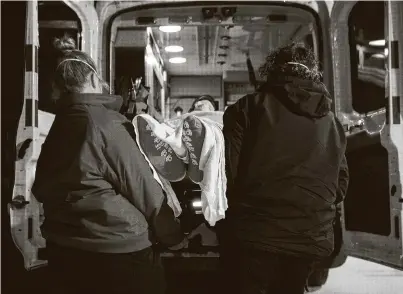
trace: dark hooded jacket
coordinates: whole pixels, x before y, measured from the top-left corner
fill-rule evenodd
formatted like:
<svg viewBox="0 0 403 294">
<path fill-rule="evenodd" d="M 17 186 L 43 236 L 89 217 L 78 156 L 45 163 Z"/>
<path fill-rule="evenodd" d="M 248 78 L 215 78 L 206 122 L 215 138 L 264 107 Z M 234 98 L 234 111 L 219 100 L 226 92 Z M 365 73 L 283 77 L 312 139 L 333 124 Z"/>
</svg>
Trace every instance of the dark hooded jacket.
<svg viewBox="0 0 403 294">
<path fill-rule="evenodd" d="M 259 249 L 302 257 L 317 259 L 330 255 L 334 249 L 333 232 L 333 225 L 336 215 L 336 205 L 343 200 L 348 185 L 348 171 L 345 158 L 346 140 L 343 128 L 332 112 L 330 96 L 323 84 L 294 78 L 288 78 L 261 87 L 256 93 L 245 96 L 227 109 L 224 115 L 224 133 L 226 148 L 226 163 L 228 183 L 227 193 L 229 208 L 226 222 L 229 226 L 227 228 L 243 246 L 249 246 Z"/>
<path fill-rule="evenodd" d="M 122 104 L 122 97 L 96 94 L 76 94 L 61 99 L 54 122 L 42 148 L 37 165 L 35 181 L 32 190 L 35 197 L 43 203 L 45 220 L 41 230 L 48 242 L 84 250 L 109 253 L 125 253 L 138 251 L 150 247 L 155 240 L 167 245 L 174 245 L 182 241 L 183 236 L 179 225 L 167 203 L 163 190 L 154 178 L 151 170 L 135 141 L 134 127 L 125 117 L 118 112 Z"/>
</svg>

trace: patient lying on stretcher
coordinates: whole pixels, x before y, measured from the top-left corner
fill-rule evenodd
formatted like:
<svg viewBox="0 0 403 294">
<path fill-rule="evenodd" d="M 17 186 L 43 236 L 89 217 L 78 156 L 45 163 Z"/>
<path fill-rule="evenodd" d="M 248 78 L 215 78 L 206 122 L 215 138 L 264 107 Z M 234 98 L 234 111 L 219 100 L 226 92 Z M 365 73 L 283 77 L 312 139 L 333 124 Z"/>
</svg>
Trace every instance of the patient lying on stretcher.
<svg viewBox="0 0 403 294">
<path fill-rule="evenodd" d="M 212 98 L 208 96 L 203 96 L 195 100 L 190 112 L 177 118 L 160 123 L 148 114 L 141 114 L 136 116 L 133 121 L 138 137 L 138 142 L 143 153 L 158 175 L 167 193 L 168 198 L 173 197 L 169 182 L 178 182 L 187 177 L 195 183 L 199 184 L 201 189 L 202 207 L 203 214 L 210 225 L 214 225 L 219 219 L 224 218 L 227 205 L 225 195 L 226 188 L 224 142 L 222 131 L 223 123 L 223 112 L 216 111 L 216 106 Z M 174 206 L 178 199 L 171 199 Z M 176 204 L 174 211 L 181 210 Z M 209 102 L 210 98 L 214 103 Z"/>
<path fill-rule="evenodd" d="M 222 130 L 223 122 L 222 123 L 223 113 L 217 110 L 214 100 L 211 96 L 205 95 L 195 100 L 188 113 L 161 123 L 149 115 L 145 114 L 138 115 L 133 121 L 139 133 L 141 147 L 151 163 L 160 175 L 172 182 L 181 181 L 187 174 L 194 183 L 200 183 L 203 177 L 203 173 L 200 164 L 200 157 L 202 154 L 203 145 L 209 144 L 205 142 L 206 132 L 206 128 L 217 128 Z"/>
</svg>

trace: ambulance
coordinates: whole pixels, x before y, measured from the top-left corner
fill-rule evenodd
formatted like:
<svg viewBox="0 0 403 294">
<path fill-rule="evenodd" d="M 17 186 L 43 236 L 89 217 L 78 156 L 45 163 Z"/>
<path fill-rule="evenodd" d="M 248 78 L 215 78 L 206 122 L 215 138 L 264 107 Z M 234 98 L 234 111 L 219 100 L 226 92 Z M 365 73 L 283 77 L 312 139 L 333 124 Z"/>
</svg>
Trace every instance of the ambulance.
<svg viewBox="0 0 403 294">
<path fill-rule="evenodd" d="M 46 242 L 39 231 L 43 213 L 42 206 L 30 192 L 41 147 L 54 120 L 54 108 L 47 56 L 50 52 L 53 38 L 68 34 L 74 38 L 80 50 L 87 52 L 96 62 L 102 77 L 109 83 L 113 94 L 122 94 L 126 89 L 122 87 L 122 80 L 136 80 L 139 76 L 150 92 L 147 102 L 163 121 L 188 111 L 194 99 L 202 95 L 213 96 L 222 112 L 241 97 L 254 91 L 245 52 L 247 52 L 256 77 L 268 51 L 297 41 L 310 46 L 319 58 L 324 81 L 333 97 L 333 111 L 343 124 L 348 139 L 347 156 L 350 172 L 350 185 L 343 206 L 343 214 L 337 234 L 345 256 L 336 256 L 332 267 L 342 266 L 347 255 L 403 270 L 403 74 L 403 2 L 395 1 L 210 1 L 36 1 L 2 2 L 2 108 L 2 242 L 3 282 L 10 293 L 24 293 L 28 290 L 44 291 L 46 285 L 39 281 L 46 271 Z M 184 209 L 184 225 L 187 230 L 200 229 L 200 235 L 185 252 L 167 252 L 163 254 L 167 266 L 182 267 L 188 272 L 202 268 L 213 270 L 217 268 L 219 251 L 214 229 L 206 225 L 200 212 L 199 186 L 173 183 Z"/>
</svg>

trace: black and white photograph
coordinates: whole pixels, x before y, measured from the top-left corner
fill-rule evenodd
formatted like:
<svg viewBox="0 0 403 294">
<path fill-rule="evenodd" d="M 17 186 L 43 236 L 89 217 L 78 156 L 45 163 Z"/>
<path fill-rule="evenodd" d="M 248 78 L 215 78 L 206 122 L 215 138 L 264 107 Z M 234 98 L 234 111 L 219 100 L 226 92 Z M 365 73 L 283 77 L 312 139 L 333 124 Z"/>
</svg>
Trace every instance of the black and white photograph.
<svg viewBox="0 0 403 294">
<path fill-rule="evenodd" d="M 403 294 L 403 1 L 281 0 L 184 0 L 96 1 L 74 0 L 1 1 L 1 174 L 1 294 Z"/>
</svg>

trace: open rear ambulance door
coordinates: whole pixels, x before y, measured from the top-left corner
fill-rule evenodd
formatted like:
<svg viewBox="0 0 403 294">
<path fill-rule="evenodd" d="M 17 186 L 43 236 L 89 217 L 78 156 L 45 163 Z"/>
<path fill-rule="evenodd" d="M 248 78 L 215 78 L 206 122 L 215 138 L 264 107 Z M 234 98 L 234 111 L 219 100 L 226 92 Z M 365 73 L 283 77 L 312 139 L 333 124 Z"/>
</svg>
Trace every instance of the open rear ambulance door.
<svg viewBox="0 0 403 294">
<path fill-rule="evenodd" d="M 15 174 L 16 142 L 17 131 L 19 120 L 22 110 L 24 98 L 24 58 L 25 30 L 27 7 L 27 2 L 20 1 L 16 2 L 9 1 L 1 3 L 1 23 L 2 39 L 7 45 L 2 48 L 2 71 L 1 108 L 2 138 L 1 142 L 2 156 L 1 195 L 2 205 L 1 216 L 2 220 L 1 245 L 2 254 L 1 261 L 2 270 L 1 275 L 1 293 L 28 293 L 22 290 L 29 290 L 34 291 L 43 289 L 34 288 L 30 280 L 26 278 L 26 271 L 23 265 L 23 260 L 22 256 L 15 246 L 10 233 L 10 218 L 8 205 L 12 198 Z M 26 289 L 22 289 L 24 284 Z"/>
<path fill-rule="evenodd" d="M 27 2 L 26 17 L 25 52 L 24 104 L 18 126 L 16 148 L 17 153 L 15 167 L 15 179 L 12 200 L 9 205 L 9 210 L 11 226 L 11 233 L 14 243 L 21 252 L 24 258 L 24 265 L 26 269 L 30 269 L 44 265 L 46 265 L 46 261 L 42 260 L 38 257 L 38 249 L 44 246 L 44 241 L 39 232 L 40 218 L 40 206 L 31 193 L 30 189 L 34 179 L 36 162 L 39 157 L 41 132 L 39 127 L 38 104 L 38 49 L 39 45 L 38 32 L 38 24 L 37 1 Z M 47 129 L 43 135 L 46 136 Z"/>
<path fill-rule="evenodd" d="M 35 198 L 31 192 L 31 188 L 34 181 L 37 161 L 43 144 L 54 120 L 54 102 L 52 98 L 51 75 L 55 60 L 49 54 L 52 43 L 54 37 L 60 37 L 67 33 L 76 40 L 78 48 L 89 53 L 97 61 L 94 48 L 97 48 L 96 36 L 98 24 L 98 18 L 94 7 L 81 2 L 63 1 L 26 1 L 25 48 L 25 62 L 23 107 L 19 121 L 15 145 L 16 149 L 14 186 L 12 198 L 8 205 L 11 229 L 11 234 L 14 244 L 23 256 L 25 269 L 30 270 L 47 265 L 46 256 L 41 254 L 42 249 L 46 247 L 46 243 L 40 232 L 40 227 L 42 220 L 42 206 Z"/>
<path fill-rule="evenodd" d="M 381 1 L 377 2 L 357 1 L 348 2 L 335 1 L 332 8 L 331 21 L 334 79 L 335 111 L 345 128 L 348 139 L 347 156 L 350 174 L 350 183 L 343 209 L 344 219 L 344 241 L 349 255 L 358 257 L 399 268 L 403 268 L 403 197 L 402 193 L 403 171 L 403 119 L 402 115 L 403 105 L 403 79 L 399 78 L 403 64 L 403 3 L 394 1 Z"/>
</svg>

